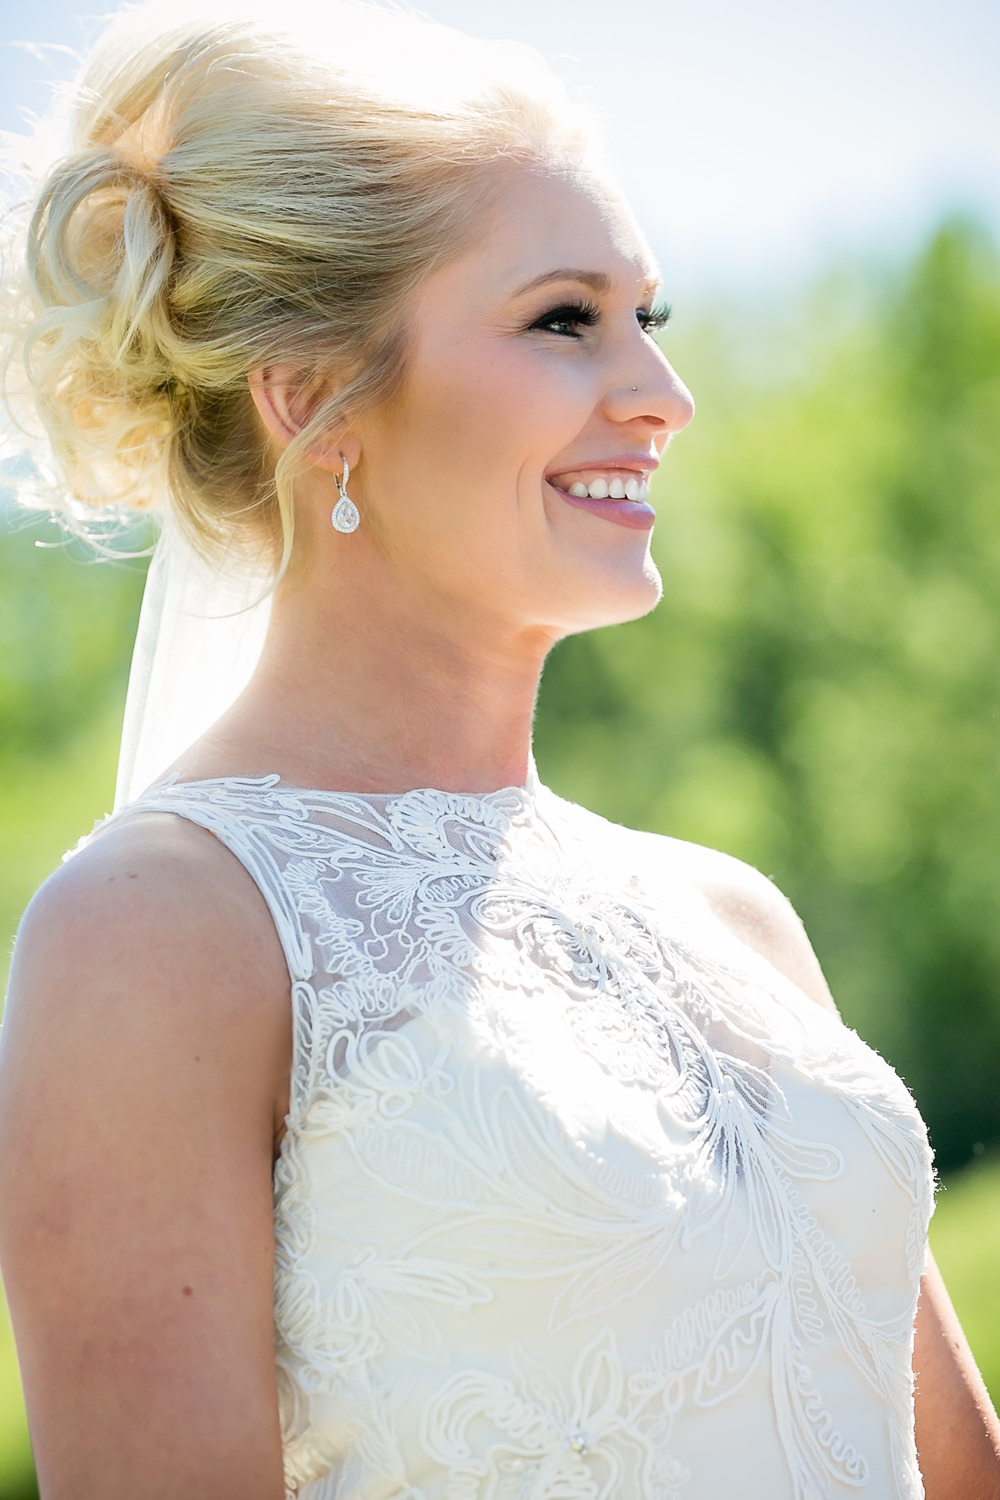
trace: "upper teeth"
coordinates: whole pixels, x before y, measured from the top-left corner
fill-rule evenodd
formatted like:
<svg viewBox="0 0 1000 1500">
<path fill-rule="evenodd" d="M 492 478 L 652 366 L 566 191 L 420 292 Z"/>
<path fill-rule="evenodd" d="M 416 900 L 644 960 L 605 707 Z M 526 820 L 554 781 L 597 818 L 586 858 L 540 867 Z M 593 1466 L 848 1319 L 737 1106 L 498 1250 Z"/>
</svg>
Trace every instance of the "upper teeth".
<svg viewBox="0 0 1000 1500">
<path fill-rule="evenodd" d="M 577 498 L 608 499 L 625 499 L 645 502 L 648 498 L 648 484 L 646 479 L 633 476 L 624 481 L 617 475 L 609 480 L 603 477 L 596 478 L 587 485 L 580 481 L 575 482 L 568 488 L 568 493 Z"/>
</svg>

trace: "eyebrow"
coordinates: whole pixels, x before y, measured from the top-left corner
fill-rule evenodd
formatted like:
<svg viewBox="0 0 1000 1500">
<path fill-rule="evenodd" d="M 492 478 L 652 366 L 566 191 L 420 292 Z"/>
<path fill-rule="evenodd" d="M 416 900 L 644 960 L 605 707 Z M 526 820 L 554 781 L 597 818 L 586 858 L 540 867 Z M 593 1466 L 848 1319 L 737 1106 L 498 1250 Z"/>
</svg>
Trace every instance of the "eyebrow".
<svg viewBox="0 0 1000 1500">
<path fill-rule="evenodd" d="M 606 273 L 573 268 L 560 268 L 545 272 L 523 284 L 514 295 L 520 296 L 548 283 L 559 281 L 575 281 L 587 286 L 596 293 L 606 293 L 610 290 L 611 280 Z"/>
<path fill-rule="evenodd" d="M 611 289 L 612 284 L 611 277 L 604 272 L 575 268 L 559 268 L 541 274 L 519 287 L 513 295 L 519 297 L 549 283 L 556 282 L 574 281 L 584 285 L 597 294 L 607 294 Z M 646 290 L 655 291 L 660 287 L 659 278 L 651 275 L 646 284 Z"/>
</svg>

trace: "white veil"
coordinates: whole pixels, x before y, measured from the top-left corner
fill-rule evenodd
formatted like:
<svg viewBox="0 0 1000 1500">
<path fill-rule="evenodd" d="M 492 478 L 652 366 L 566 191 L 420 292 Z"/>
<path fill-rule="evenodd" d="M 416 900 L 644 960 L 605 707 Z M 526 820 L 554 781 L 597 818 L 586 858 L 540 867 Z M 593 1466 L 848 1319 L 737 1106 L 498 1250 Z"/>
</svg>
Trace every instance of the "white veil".
<svg viewBox="0 0 1000 1500">
<path fill-rule="evenodd" d="M 230 706 L 249 681 L 259 659 L 270 616 L 269 578 L 208 565 L 197 554 L 168 520 L 156 546 L 147 576 L 131 666 L 121 741 L 115 797 L 115 810 L 132 800 L 168 768 L 178 755 Z"/>
</svg>

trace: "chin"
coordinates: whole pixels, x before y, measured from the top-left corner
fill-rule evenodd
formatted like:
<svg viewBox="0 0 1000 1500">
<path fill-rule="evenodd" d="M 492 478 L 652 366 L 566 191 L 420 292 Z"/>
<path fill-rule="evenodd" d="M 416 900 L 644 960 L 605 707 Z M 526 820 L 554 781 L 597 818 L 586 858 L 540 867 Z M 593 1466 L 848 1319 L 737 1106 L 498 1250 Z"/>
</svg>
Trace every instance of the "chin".
<svg viewBox="0 0 1000 1500">
<path fill-rule="evenodd" d="M 640 618 L 653 610 L 661 600 L 663 591 L 661 577 L 654 561 L 647 550 L 641 562 L 627 571 L 616 569 L 610 576 L 605 572 L 598 578 L 591 577 L 586 592 L 567 607 L 567 633 L 571 634 L 610 625 L 621 624 Z"/>
</svg>

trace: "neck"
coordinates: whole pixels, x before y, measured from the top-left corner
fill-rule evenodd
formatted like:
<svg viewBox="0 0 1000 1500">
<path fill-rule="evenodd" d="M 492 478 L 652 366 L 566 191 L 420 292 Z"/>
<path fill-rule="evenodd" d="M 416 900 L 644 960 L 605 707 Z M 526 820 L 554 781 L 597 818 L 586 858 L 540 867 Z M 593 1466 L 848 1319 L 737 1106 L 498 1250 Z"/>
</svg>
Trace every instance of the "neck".
<svg viewBox="0 0 1000 1500">
<path fill-rule="evenodd" d="M 531 724 L 540 671 L 553 637 L 536 632 L 499 631 L 484 621 L 446 620 L 415 607 L 420 602 L 397 597 L 388 609 L 383 597 L 375 618 L 363 608 L 337 607 L 314 591 L 289 589 L 275 594 L 268 637 L 257 673 L 248 689 L 202 744 L 209 761 L 219 765 L 246 766 L 245 775 L 277 770 L 291 784 L 364 792 L 401 791 L 424 785 L 459 792 L 483 792 L 526 782 L 531 762 Z"/>
</svg>

